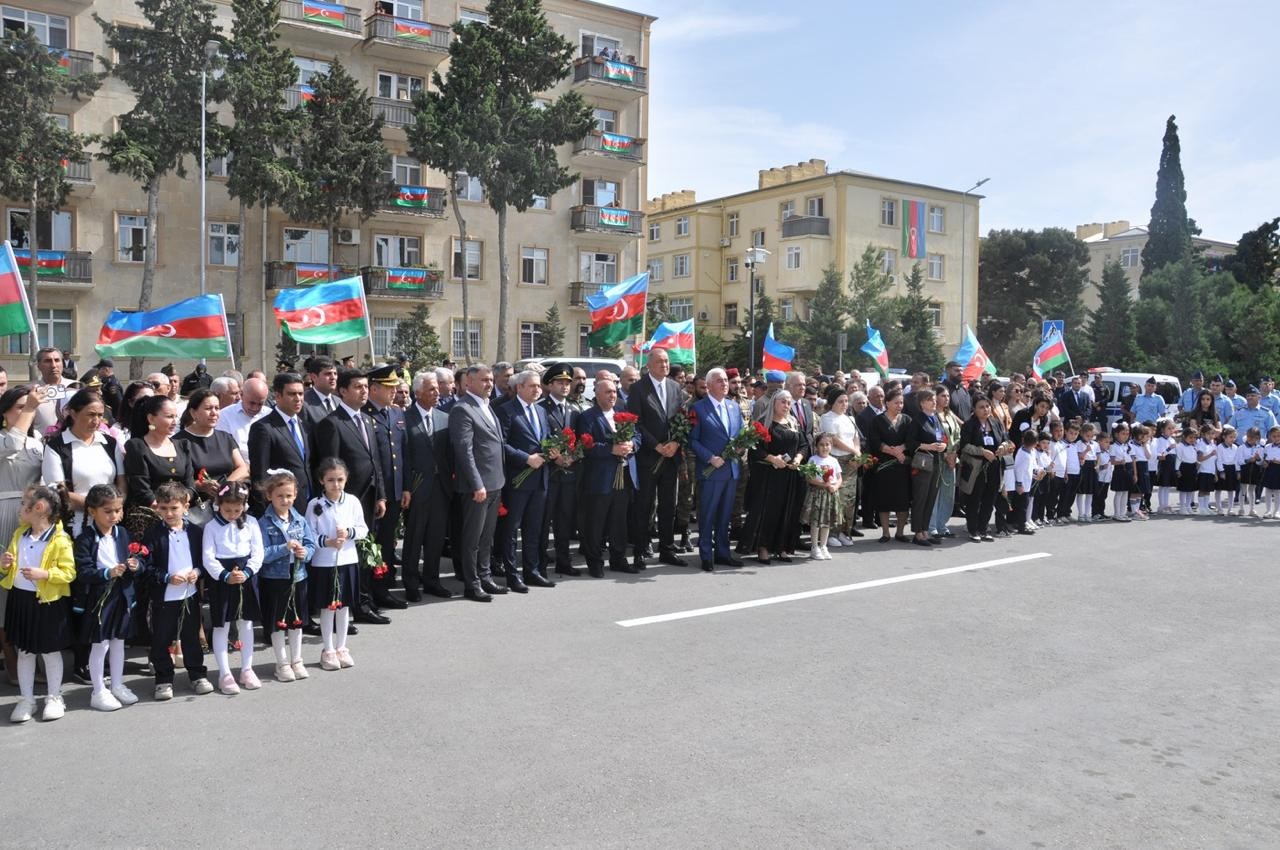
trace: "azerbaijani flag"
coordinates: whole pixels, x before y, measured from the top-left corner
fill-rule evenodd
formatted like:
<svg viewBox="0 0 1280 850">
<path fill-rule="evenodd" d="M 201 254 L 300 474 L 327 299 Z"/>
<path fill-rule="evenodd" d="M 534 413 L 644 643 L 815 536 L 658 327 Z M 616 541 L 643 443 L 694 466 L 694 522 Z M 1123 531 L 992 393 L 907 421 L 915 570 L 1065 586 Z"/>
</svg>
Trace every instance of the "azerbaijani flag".
<svg viewBox="0 0 1280 850">
<path fill-rule="evenodd" d="M 420 268 L 386 268 L 386 286 L 393 289 L 416 290 L 424 290 L 428 281 L 429 270 Z"/>
<path fill-rule="evenodd" d="M 14 255 L 10 242 L 6 240 L 0 253 L 0 335 L 26 334 L 31 333 L 35 326 L 25 288 L 22 283 L 18 262 Z"/>
<path fill-rule="evenodd" d="M 294 263 L 296 281 L 297 285 L 309 285 L 330 281 L 329 267 L 325 264 Z"/>
<path fill-rule="evenodd" d="M 633 148 L 634 142 L 633 138 L 611 133 L 601 132 L 601 149 L 605 152 L 627 155 L 631 153 Z"/>
<path fill-rule="evenodd" d="M 903 199 L 902 204 L 902 254 L 904 258 L 924 258 L 926 254 L 925 238 L 926 228 L 925 224 L 926 206 L 923 201 L 911 201 Z"/>
<path fill-rule="evenodd" d="M 298 87 L 300 92 L 301 98 L 304 102 L 313 100 L 315 96 L 315 92 L 312 86 L 305 84 L 300 84 Z"/>
<path fill-rule="evenodd" d="M 996 365 L 990 361 L 981 345 L 969 327 L 965 324 L 965 331 L 964 342 L 956 352 L 954 359 L 963 366 L 962 379 L 968 381 L 975 379 L 984 374 L 997 375 Z"/>
<path fill-rule="evenodd" d="M 772 323 L 770 323 L 764 342 L 763 349 L 762 365 L 765 369 L 790 371 L 795 355 L 795 349 L 776 340 Z"/>
<path fill-rule="evenodd" d="M 153 310 L 128 312 L 116 310 L 109 314 L 99 333 L 95 350 L 102 357 L 134 356 L 138 357 L 153 356 L 195 359 L 231 357 L 224 303 L 220 294 L 205 294 Z"/>
<path fill-rule="evenodd" d="M 872 327 L 868 319 L 866 324 L 867 340 L 860 350 L 872 359 L 875 367 L 882 378 L 888 375 L 889 359 L 887 349 L 878 330 Z"/>
<path fill-rule="evenodd" d="M 1041 379 L 1052 369 L 1069 363 L 1069 356 L 1061 333 L 1054 327 L 1046 337 L 1035 353 L 1032 364 L 1032 370 L 1036 378 Z"/>
<path fill-rule="evenodd" d="M 273 307 L 275 316 L 284 332 L 295 341 L 316 344 L 334 344 L 368 336 L 365 305 L 361 279 L 353 277 L 334 282 L 299 288 L 282 289 L 276 296 Z"/>
<path fill-rule="evenodd" d="M 433 32 L 431 26 L 425 22 L 396 17 L 394 21 L 394 33 L 396 38 L 408 41 L 423 42 L 431 42 Z"/>
<path fill-rule="evenodd" d="M 58 277 L 65 276 L 66 268 L 66 252 L 58 251 L 39 251 L 37 257 L 37 273 L 39 277 Z M 27 249 L 14 250 L 14 253 L 18 266 L 25 269 L 31 266 L 31 252 Z"/>
<path fill-rule="evenodd" d="M 627 228 L 630 224 L 631 215 L 629 210 L 612 207 L 599 207 L 599 219 L 601 226 Z"/>
<path fill-rule="evenodd" d="M 345 27 L 345 6 L 309 0 L 303 0 L 303 19 L 308 22 L 326 26 Z"/>
<path fill-rule="evenodd" d="M 588 346 L 600 348 L 607 347 L 643 332 L 649 276 L 646 271 L 611 286 L 594 295 L 588 296 L 587 304 L 591 314 L 592 328 L 588 338 Z"/>
<path fill-rule="evenodd" d="M 427 187 L 407 185 L 398 186 L 398 195 L 392 204 L 399 207 L 417 209 L 426 209 L 428 205 L 428 199 L 429 191 Z"/>
<path fill-rule="evenodd" d="M 640 350 L 643 355 L 655 349 L 666 349 L 671 363 L 694 367 L 696 360 L 696 346 L 694 328 L 694 320 L 691 318 L 682 322 L 665 322 L 659 325 L 650 340 L 643 345 Z"/>
<path fill-rule="evenodd" d="M 604 64 L 604 78 L 611 80 L 633 84 L 635 83 L 635 78 L 636 68 L 629 64 L 607 60 Z"/>
</svg>

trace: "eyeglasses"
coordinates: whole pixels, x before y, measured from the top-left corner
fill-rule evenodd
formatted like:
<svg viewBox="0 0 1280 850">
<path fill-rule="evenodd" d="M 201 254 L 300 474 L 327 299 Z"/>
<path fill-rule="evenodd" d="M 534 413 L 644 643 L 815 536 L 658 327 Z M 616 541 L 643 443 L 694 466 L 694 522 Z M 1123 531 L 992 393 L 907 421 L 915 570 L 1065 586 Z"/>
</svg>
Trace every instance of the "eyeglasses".
<svg viewBox="0 0 1280 850">
<path fill-rule="evenodd" d="M 159 390 L 163 387 L 167 388 L 168 384 L 163 384 L 159 382 L 151 381 L 153 382 L 149 382 L 149 386 L 154 390 Z"/>
</svg>

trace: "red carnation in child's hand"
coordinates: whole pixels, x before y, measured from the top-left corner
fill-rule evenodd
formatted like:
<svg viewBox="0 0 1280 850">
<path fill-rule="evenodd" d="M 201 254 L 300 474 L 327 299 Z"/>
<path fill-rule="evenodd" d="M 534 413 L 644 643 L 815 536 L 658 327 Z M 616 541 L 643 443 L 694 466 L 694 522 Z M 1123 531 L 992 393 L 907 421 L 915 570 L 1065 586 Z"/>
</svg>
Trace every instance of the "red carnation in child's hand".
<svg viewBox="0 0 1280 850">
<path fill-rule="evenodd" d="M 277 629 L 281 629 L 282 630 L 287 629 L 287 623 L 283 620 L 278 620 L 275 625 Z"/>
<path fill-rule="evenodd" d="M 299 627 L 302 625 L 302 621 L 296 617 L 291 624 L 292 627 Z"/>
<path fill-rule="evenodd" d="M 388 572 L 388 568 L 386 564 L 382 563 L 372 569 L 372 574 L 375 579 L 382 579 Z"/>
<path fill-rule="evenodd" d="M 506 506 L 500 503 L 498 511 L 498 516 L 503 517 L 507 516 L 509 512 Z"/>
<path fill-rule="evenodd" d="M 242 649 L 242 641 L 237 639 L 234 643 L 234 649 L 238 651 Z"/>
<path fill-rule="evenodd" d="M 823 471 L 822 475 L 824 482 L 829 482 L 833 475 L 833 469 L 826 467 Z"/>
<path fill-rule="evenodd" d="M 149 554 L 149 548 L 137 542 L 131 542 L 128 547 L 129 554 L 134 555 L 141 555 L 145 556 Z"/>
</svg>

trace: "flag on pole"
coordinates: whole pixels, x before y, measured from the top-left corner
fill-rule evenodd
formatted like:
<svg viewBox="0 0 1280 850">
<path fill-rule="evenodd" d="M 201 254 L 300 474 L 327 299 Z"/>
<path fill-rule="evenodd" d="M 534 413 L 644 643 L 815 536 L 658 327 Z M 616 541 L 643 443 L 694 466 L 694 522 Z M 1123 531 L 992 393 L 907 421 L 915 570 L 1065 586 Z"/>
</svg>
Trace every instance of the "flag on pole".
<svg viewBox="0 0 1280 850">
<path fill-rule="evenodd" d="M 190 359 L 211 358 L 227 358 L 231 356 L 227 323 L 221 296 L 217 294 L 206 294 L 148 311 L 111 311 L 98 335 L 95 351 L 102 357 L 149 356 Z"/>
<path fill-rule="evenodd" d="M 22 282 L 18 262 L 14 255 L 10 242 L 6 240 L 0 253 L 0 335 L 29 334 L 36 327 L 25 288 Z"/>
<path fill-rule="evenodd" d="M 1033 356 L 1032 370 L 1036 378 L 1041 379 L 1052 369 L 1069 364 L 1069 356 L 1061 332 L 1053 327 Z"/>
<path fill-rule="evenodd" d="M 283 289 L 276 296 L 273 307 L 275 316 L 284 332 L 295 341 L 316 344 L 334 344 L 367 337 L 369 333 L 361 278 L 352 278 L 300 288 Z"/>
<path fill-rule="evenodd" d="M 887 349 L 883 342 L 880 332 L 871 325 L 868 319 L 866 325 L 867 341 L 860 350 L 872 358 L 875 367 L 882 378 L 888 375 L 889 361 Z"/>
<path fill-rule="evenodd" d="M 969 327 L 965 324 L 965 331 L 964 342 L 956 352 L 954 359 L 960 364 L 963 370 L 962 379 L 966 381 L 970 381 L 984 374 L 997 375 L 996 365 L 990 361 L 981 345 Z"/>
<path fill-rule="evenodd" d="M 598 294 L 587 297 L 587 304 L 591 315 L 592 329 L 588 337 L 588 345 L 592 347 L 605 348 L 635 335 L 643 333 L 649 276 L 648 272 L 644 272 L 601 290 Z"/>
<path fill-rule="evenodd" d="M 660 324 L 649 341 L 640 346 L 638 354 L 645 355 L 654 349 L 664 349 L 668 351 L 668 355 L 671 363 L 692 367 L 696 364 L 696 348 L 694 328 L 694 320 L 691 318 L 682 322 L 665 322 Z"/>
<path fill-rule="evenodd" d="M 765 369 L 790 370 L 795 356 L 795 349 L 780 342 L 774 336 L 773 324 L 770 322 L 764 342 L 762 364 Z"/>
</svg>

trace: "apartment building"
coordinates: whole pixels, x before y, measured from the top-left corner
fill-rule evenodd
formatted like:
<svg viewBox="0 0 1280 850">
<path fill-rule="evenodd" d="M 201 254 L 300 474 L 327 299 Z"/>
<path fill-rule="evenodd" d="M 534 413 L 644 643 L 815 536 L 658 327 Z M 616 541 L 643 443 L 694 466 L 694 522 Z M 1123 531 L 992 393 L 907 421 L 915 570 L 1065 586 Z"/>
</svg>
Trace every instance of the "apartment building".
<svg viewBox="0 0 1280 850">
<path fill-rule="evenodd" d="M 760 171 L 756 190 L 701 202 L 690 189 L 653 198 L 646 207 L 647 266 L 651 276 L 651 292 L 666 294 L 677 319 L 693 318 L 730 336 L 745 319 L 749 308 L 747 250 L 754 247 L 767 249 L 771 255 L 755 267 L 756 290 L 772 298 L 782 318 L 806 318 L 824 306 L 814 300 L 824 269 L 831 263 L 847 277 L 868 244 L 875 246 L 882 269 L 893 274 L 897 293 L 905 292 L 904 281 L 914 263 L 920 263 L 937 333 L 947 352 L 957 348 L 964 323 L 975 324 L 980 195 L 850 171 L 829 172 L 825 161 L 816 160 Z M 916 257 L 904 256 L 904 215 L 917 216 L 905 227 Z"/>
<path fill-rule="evenodd" d="M 197 164 L 187 179 L 167 178 L 162 187 L 157 225 L 158 263 L 154 303 L 160 305 L 199 294 L 200 240 L 208 240 L 207 287 L 223 295 L 232 314 L 236 259 L 243 254 L 247 273 L 243 327 L 233 328 L 248 366 L 273 365 L 278 333 L 270 307 L 277 289 L 322 281 L 331 239 L 340 275 L 362 277 L 369 305 L 375 358 L 389 352 L 397 323 L 425 300 L 452 354 L 492 360 L 501 334 L 511 358 L 538 354 L 544 315 L 556 303 L 568 330 L 566 351 L 576 350 L 589 327 L 584 294 L 637 272 L 642 262 L 643 200 L 646 195 L 645 149 L 651 16 L 583 0 L 543 0 L 546 17 L 559 32 L 580 47 L 572 75 L 547 96 L 578 89 L 595 110 L 597 130 L 563 149 L 564 163 L 582 176 L 574 185 L 509 218 L 510 322 L 499 328 L 497 223 L 477 179 L 434 172 L 409 157 L 405 128 L 415 120 L 409 100 L 447 60 L 453 21 L 485 21 L 484 0 L 365 0 L 352 6 L 306 0 L 280 0 L 279 34 L 295 56 L 299 80 L 286 94 L 289 105 L 300 106 L 309 94 L 308 79 L 338 59 L 369 89 L 374 113 L 383 116 L 388 177 L 400 186 L 399 197 L 367 222 L 353 219 L 332 233 L 309 222 L 293 221 L 280 209 L 255 210 L 245 233 L 238 232 L 238 205 L 225 191 L 226 162 L 217 159 L 208 164 L 206 229 L 201 234 Z M 61 274 L 41 276 L 35 299 L 40 343 L 62 346 L 87 364 L 104 317 L 112 309 L 136 309 L 147 229 L 145 194 L 139 186 L 94 160 L 71 170 L 72 193 L 62 210 L 33 222 L 27 210 L 5 201 L 5 235 L 29 262 L 28 233 L 35 226 L 41 248 L 61 260 Z M 105 41 L 91 11 L 115 23 L 146 23 L 131 0 L 21 0 L 22 5 L 0 6 L 4 28 L 28 28 L 76 70 L 97 66 Z M 125 84 L 110 78 L 90 100 L 57 102 L 58 119 L 80 133 L 110 133 L 116 115 L 130 108 L 133 97 Z M 448 180 L 458 178 L 468 235 L 464 241 L 446 201 Z M 12 370 L 25 370 L 26 340 L 13 337 L 0 350 L 0 362 Z M 368 355 L 370 342 L 332 346 L 334 355 Z M 231 3 L 218 0 L 218 20 L 225 32 L 231 29 Z M 469 291 L 469 325 L 462 321 L 462 288 Z"/>
<path fill-rule="evenodd" d="M 1147 226 L 1133 226 L 1127 219 L 1108 222 L 1078 225 L 1075 229 L 1076 235 L 1089 248 L 1089 280 L 1100 285 L 1105 264 L 1114 261 L 1119 262 L 1129 280 L 1132 295 L 1136 300 L 1142 271 L 1141 255 L 1148 238 Z M 1209 261 L 1219 265 L 1236 250 L 1236 244 L 1196 236 L 1191 240 Z M 1087 309 L 1094 309 L 1098 304 L 1098 294 L 1095 286 L 1086 287 L 1082 300 Z"/>
</svg>

